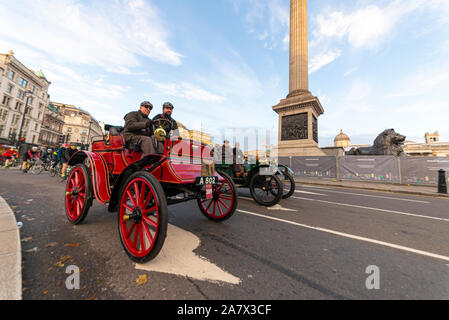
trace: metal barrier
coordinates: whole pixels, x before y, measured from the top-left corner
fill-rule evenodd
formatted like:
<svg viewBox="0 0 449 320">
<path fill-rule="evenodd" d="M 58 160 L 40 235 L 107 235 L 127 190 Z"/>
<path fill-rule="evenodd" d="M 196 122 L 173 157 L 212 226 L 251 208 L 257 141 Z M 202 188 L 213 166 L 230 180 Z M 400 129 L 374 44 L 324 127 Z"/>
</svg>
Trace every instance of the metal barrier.
<svg viewBox="0 0 449 320">
<path fill-rule="evenodd" d="M 280 164 L 287 165 L 295 172 L 296 176 L 320 179 L 333 179 L 342 180 L 365 181 L 417 185 L 438 185 L 438 171 L 442 169 L 449 173 L 449 158 L 425 157 L 406 157 L 384 156 L 346 156 L 342 157 L 326 156 L 318 157 L 283 157 L 278 159 Z"/>
</svg>

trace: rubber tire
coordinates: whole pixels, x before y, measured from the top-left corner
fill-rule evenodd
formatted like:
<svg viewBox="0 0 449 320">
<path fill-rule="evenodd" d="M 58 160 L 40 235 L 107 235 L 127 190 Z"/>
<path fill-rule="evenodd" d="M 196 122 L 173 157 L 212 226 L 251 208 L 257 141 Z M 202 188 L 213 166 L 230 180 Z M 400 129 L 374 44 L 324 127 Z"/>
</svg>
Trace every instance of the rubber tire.
<svg viewBox="0 0 449 320">
<path fill-rule="evenodd" d="M 220 171 L 221 172 L 216 171 L 226 180 L 227 180 L 231 187 L 234 197 L 233 205 L 232 205 L 230 213 L 223 217 L 219 218 L 213 218 L 208 215 L 203 209 L 201 203 L 201 199 L 197 199 L 197 203 L 200 210 L 202 214 L 208 218 L 210 220 L 219 223 L 223 222 L 227 220 L 232 217 L 236 210 L 238 205 L 238 197 L 236 185 L 230 177 L 230 176 L 225 173 Z"/>
<path fill-rule="evenodd" d="M 283 193 L 282 199 L 287 199 L 293 195 L 295 191 L 296 186 L 295 181 L 293 177 L 289 172 L 285 171 L 283 171 L 283 175 L 287 177 L 288 180 L 290 180 L 290 190 L 288 193 L 284 194 Z M 282 183 L 282 180 L 281 181 Z"/>
<path fill-rule="evenodd" d="M 165 193 L 159 181 L 151 174 L 145 171 L 138 171 L 130 176 L 126 181 L 121 187 L 120 198 L 117 217 L 118 219 L 118 230 L 121 243 L 126 253 L 131 260 L 135 262 L 140 264 L 145 263 L 154 259 L 158 255 L 164 244 L 167 232 L 168 222 L 168 207 L 166 198 Z M 121 200 L 126 187 L 134 178 L 141 178 L 146 180 L 153 188 L 159 204 L 160 223 L 159 227 L 159 231 L 155 240 L 155 243 L 152 250 L 147 256 L 143 257 L 137 257 L 130 253 L 127 248 L 123 240 L 120 227 L 120 214 Z"/>
<path fill-rule="evenodd" d="M 79 167 L 82 169 L 85 176 L 86 184 L 86 201 L 82 210 L 80 217 L 76 220 L 74 221 L 70 219 L 67 213 L 67 208 L 66 211 L 66 215 L 68 220 L 71 224 L 76 225 L 80 224 L 84 221 L 87 216 L 91 206 L 92 206 L 92 180 L 90 171 L 86 166 L 82 164 L 77 164 L 73 169 L 71 173 L 73 173 L 75 169 Z M 70 177 L 67 178 L 66 186 L 65 190 L 67 190 L 68 184 L 70 180 Z M 65 196 L 65 202 L 67 198 Z"/>
<path fill-rule="evenodd" d="M 261 177 L 259 172 L 256 172 L 251 178 L 249 185 L 250 192 L 252 197 L 258 204 L 263 206 L 270 207 L 274 206 L 279 203 L 282 199 L 283 192 L 279 192 L 274 200 L 269 202 L 264 202 L 260 200 L 256 197 L 256 194 L 254 188 L 254 184 L 257 177 Z M 275 175 L 271 175 L 278 184 L 281 189 L 282 187 L 282 183 L 279 178 Z"/>
</svg>

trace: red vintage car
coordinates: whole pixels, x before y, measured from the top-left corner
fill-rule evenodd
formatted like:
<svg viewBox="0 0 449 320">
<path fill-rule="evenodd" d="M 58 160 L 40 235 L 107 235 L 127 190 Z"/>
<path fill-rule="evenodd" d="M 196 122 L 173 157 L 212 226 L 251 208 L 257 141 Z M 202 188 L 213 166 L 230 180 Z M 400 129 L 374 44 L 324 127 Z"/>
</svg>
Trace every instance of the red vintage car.
<svg viewBox="0 0 449 320">
<path fill-rule="evenodd" d="M 236 188 L 231 178 L 225 174 L 216 173 L 211 155 L 211 148 L 196 141 L 165 139 L 165 133 L 160 126 L 154 134 L 160 141 L 165 140 L 163 154 L 154 154 L 143 157 L 141 152 L 134 146 L 125 144 L 122 127 L 105 126 L 109 135 L 93 139 L 91 152 L 79 151 L 69 160 L 69 165 L 74 166 L 67 181 L 65 197 L 66 218 L 73 224 L 80 224 L 86 217 L 94 199 L 103 204 L 107 204 L 110 212 L 118 212 L 118 226 L 121 242 L 128 256 L 134 261 L 141 263 L 154 259 L 162 248 L 166 236 L 168 220 L 168 205 L 187 201 L 196 200 L 200 211 L 212 221 L 221 222 L 231 218 L 237 207 L 237 195 Z"/>
</svg>

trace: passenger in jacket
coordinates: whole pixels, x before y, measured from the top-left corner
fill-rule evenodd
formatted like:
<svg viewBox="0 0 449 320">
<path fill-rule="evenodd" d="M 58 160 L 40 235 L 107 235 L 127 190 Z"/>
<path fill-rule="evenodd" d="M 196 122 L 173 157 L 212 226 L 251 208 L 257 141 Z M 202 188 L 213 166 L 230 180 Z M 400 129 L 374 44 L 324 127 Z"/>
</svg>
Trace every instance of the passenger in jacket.
<svg viewBox="0 0 449 320">
<path fill-rule="evenodd" d="M 153 106 L 150 102 L 146 101 L 141 103 L 139 111 L 129 113 L 124 117 L 125 122 L 124 131 L 125 142 L 127 147 L 131 145 L 138 145 L 142 151 L 144 156 L 155 153 L 155 149 L 152 137 L 154 134 L 153 129 L 153 125 L 152 121 L 149 117 Z"/>
<path fill-rule="evenodd" d="M 156 127 L 160 126 L 165 130 L 167 135 L 166 138 L 170 138 L 171 136 L 175 136 L 179 135 L 177 122 L 171 117 L 173 112 L 174 107 L 172 103 L 168 102 L 163 104 L 163 113 L 158 115 L 153 118 L 153 122 L 154 122 Z M 157 153 L 164 153 L 164 142 L 160 141 L 156 141 L 157 149 Z M 166 121 L 155 121 L 155 120 L 162 119 Z"/>
</svg>

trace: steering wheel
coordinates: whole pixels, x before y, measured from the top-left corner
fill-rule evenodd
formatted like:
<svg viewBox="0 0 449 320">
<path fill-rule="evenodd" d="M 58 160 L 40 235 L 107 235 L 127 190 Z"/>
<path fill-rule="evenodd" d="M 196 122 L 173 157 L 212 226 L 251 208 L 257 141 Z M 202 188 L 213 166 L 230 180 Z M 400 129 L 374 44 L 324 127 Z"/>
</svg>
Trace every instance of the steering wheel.
<svg viewBox="0 0 449 320">
<path fill-rule="evenodd" d="M 168 131 L 167 133 L 163 127 L 165 123 L 170 124 L 170 121 L 166 119 L 162 118 L 158 119 L 153 120 L 154 135 L 158 141 L 164 141 L 167 137 Z"/>
<path fill-rule="evenodd" d="M 155 128 L 156 129 L 160 127 L 164 127 L 162 126 L 166 123 L 171 124 L 169 120 L 167 119 L 162 118 L 158 119 L 152 120 L 153 121 L 153 125 Z M 155 122 L 159 124 L 156 126 Z"/>
</svg>

